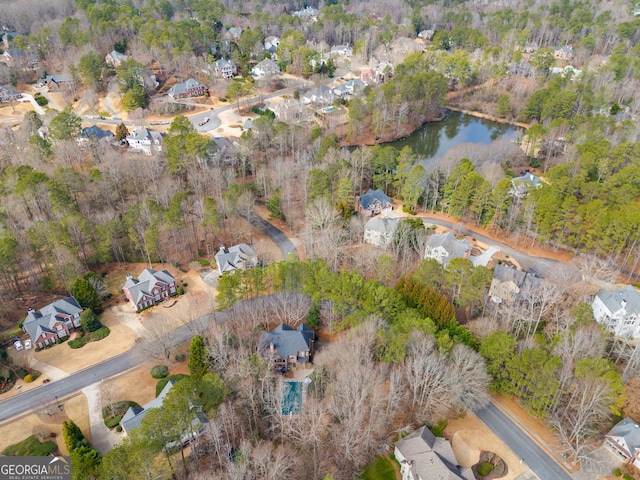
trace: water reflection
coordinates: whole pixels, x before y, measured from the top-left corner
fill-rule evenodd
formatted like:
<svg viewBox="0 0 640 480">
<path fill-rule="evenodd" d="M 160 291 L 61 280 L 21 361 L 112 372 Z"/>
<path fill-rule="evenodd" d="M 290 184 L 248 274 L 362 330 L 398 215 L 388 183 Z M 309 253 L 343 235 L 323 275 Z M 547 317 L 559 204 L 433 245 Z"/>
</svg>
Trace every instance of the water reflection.
<svg viewBox="0 0 640 480">
<path fill-rule="evenodd" d="M 490 144 L 500 138 L 505 136 L 510 139 L 517 139 L 519 135 L 519 129 L 510 125 L 493 122 L 457 112 L 451 112 L 450 116 L 444 121 L 425 124 L 422 128 L 406 138 L 389 144 L 398 149 L 408 146 L 412 147 L 419 161 L 422 161 L 443 156 L 450 149 L 462 143 Z"/>
</svg>

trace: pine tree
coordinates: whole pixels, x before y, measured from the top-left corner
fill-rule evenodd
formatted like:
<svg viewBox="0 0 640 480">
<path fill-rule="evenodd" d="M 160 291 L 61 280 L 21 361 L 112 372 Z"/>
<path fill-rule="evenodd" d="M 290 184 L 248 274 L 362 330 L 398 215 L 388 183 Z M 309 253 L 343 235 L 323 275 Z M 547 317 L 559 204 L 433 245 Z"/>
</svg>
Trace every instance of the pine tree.
<svg viewBox="0 0 640 480">
<path fill-rule="evenodd" d="M 188 367 L 192 378 L 198 382 L 202 380 L 208 369 L 208 365 L 204 340 L 201 335 L 196 335 L 192 340 L 190 345 Z"/>
<path fill-rule="evenodd" d="M 73 295 L 81 306 L 86 309 L 91 309 L 94 313 L 99 314 L 103 311 L 101 301 L 95 289 L 87 279 L 83 278 L 78 278 L 73 285 Z"/>
<path fill-rule="evenodd" d="M 115 140 L 119 142 L 124 140 L 130 133 L 123 121 L 122 123 L 118 124 L 116 128 L 115 135 Z"/>
</svg>

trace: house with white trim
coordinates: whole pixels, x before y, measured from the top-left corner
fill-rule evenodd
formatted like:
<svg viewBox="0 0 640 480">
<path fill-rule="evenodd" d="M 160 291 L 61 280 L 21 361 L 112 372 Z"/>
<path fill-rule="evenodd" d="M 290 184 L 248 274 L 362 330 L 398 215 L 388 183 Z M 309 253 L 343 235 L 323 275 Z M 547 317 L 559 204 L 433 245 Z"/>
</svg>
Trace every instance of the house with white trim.
<svg viewBox="0 0 640 480">
<path fill-rule="evenodd" d="M 640 425 L 628 417 L 622 420 L 613 427 L 604 437 L 604 445 L 615 454 L 619 457 L 622 462 L 632 464 L 640 469 Z"/>
<path fill-rule="evenodd" d="M 138 150 L 146 155 L 150 155 L 154 152 L 162 151 L 162 146 L 163 138 L 160 132 L 150 130 L 146 128 L 137 128 L 132 131 L 131 134 L 126 137 L 126 141 L 131 149 Z"/>
<path fill-rule="evenodd" d="M 38 348 L 54 343 L 58 340 L 69 336 L 71 332 L 80 327 L 80 316 L 83 309 L 74 297 L 68 297 L 55 301 L 43 307 L 39 312 L 29 307 L 27 316 L 23 323 L 22 328 L 24 332 L 28 334 L 31 339 L 33 344 Z"/>
<path fill-rule="evenodd" d="M 604 325 L 610 332 L 616 336 L 624 338 L 640 338 L 640 293 L 635 287 L 628 285 L 629 286 L 612 291 L 601 289 L 595 296 L 592 303 L 592 307 L 595 320 L 599 323 Z"/>
<path fill-rule="evenodd" d="M 164 300 L 177 293 L 177 280 L 166 270 L 157 271 L 157 270 L 145 268 L 136 280 L 131 274 L 126 274 L 126 281 L 122 288 L 124 295 L 134 308 L 138 311 L 156 304 Z"/>
</svg>

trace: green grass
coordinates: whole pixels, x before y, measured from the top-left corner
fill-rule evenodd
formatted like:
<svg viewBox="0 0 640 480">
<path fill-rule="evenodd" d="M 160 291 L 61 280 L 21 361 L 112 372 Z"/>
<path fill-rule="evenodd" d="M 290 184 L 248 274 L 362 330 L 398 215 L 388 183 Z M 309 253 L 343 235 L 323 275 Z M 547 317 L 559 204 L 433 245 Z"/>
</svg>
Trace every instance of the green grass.
<svg viewBox="0 0 640 480">
<path fill-rule="evenodd" d="M 105 424 L 108 428 L 112 428 L 119 424 L 120 421 L 126 412 L 130 407 L 135 407 L 140 408 L 140 405 L 135 402 L 131 401 L 122 401 L 114 403 L 113 408 L 115 416 L 111 417 L 111 410 L 109 406 L 103 407 L 102 411 L 103 419 Z"/>
<path fill-rule="evenodd" d="M 363 480 L 396 480 L 396 475 L 395 470 L 389 458 L 385 456 L 377 456 L 365 466 L 363 471 L 359 478 Z"/>
<path fill-rule="evenodd" d="M 439 437 L 444 438 L 443 431 L 446 427 L 447 423 L 446 420 L 441 420 L 436 424 L 431 427 L 431 432 L 437 437 Z"/>
<path fill-rule="evenodd" d="M 58 450 L 57 444 L 53 441 L 40 442 L 35 434 L 18 443 L 10 446 L 9 446 L 2 451 L 2 455 L 13 456 L 46 456 Z"/>
</svg>

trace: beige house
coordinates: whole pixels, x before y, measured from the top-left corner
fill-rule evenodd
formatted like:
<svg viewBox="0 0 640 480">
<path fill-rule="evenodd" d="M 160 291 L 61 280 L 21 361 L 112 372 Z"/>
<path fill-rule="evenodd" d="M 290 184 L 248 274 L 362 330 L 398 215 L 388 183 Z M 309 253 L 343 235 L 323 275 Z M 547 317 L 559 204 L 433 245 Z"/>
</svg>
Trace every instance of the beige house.
<svg viewBox="0 0 640 480">
<path fill-rule="evenodd" d="M 530 286 L 535 288 L 540 282 L 540 278 L 523 270 L 519 270 L 514 267 L 503 264 L 498 264 L 494 269 L 492 282 L 491 282 L 489 294 L 491 302 L 496 303 L 511 303 L 517 299 L 522 289 Z"/>
</svg>

